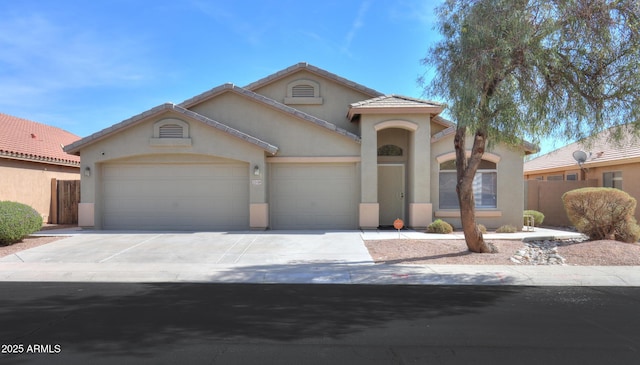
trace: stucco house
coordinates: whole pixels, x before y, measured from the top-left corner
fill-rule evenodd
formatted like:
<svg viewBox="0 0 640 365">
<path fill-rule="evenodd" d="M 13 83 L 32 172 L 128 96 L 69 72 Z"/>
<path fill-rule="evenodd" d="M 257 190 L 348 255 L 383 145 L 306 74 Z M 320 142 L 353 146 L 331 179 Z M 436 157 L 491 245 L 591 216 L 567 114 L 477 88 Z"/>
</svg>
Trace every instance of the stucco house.
<svg viewBox="0 0 640 365">
<path fill-rule="evenodd" d="M 424 228 L 439 216 L 459 226 L 459 215 L 455 193 L 453 125 L 439 116 L 444 106 L 434 102 L 396 95 L 387 95 L 306 63 L 299 63 L 243 87 L 226 83 L 178 104 L 167 103 L 148 110 L 65 147 L 65 151 L 82 157 L 82 201 L 80 205 L 80 225 L 105 229 L 193 230 L 300 229 L 369 229 L 392 224 L 396 218 L 402 218 L 409 227 Z M 492 228 L 506 223 L 521 227 L 523 206 L 522 174 L 524 150 L 497 146 L 487 154 L 476 179 L 476 192 L 479 222 Z"/>
<path fill-rule="evenodd" d="M 585 140 L 572 143 L 524 163 L 524 180 L 556 181 L 576 181 L 589 180 L 593 181 L 595 186 L 617 188 L 626 192 L 637 200 L 640 200 L 640 185 L 636 183 L 640 178 L 640 141 L 634 137 L 632 131 L 627 131 L 621 140 L 616 142 L 611 134 L 613 130 L 609 129 L 597 134 L 589 141 Z M 574 156 L 575 151 L 582 151 L 586 158 L 584 162 L 579 164 Z M 636 218 L 640 220 L 640 209 L 636 209 Z"/>
<path fill-rule="evenodd" d="M 59 128 L 1 113 L 0 115 L 0 201 L 16 201 L 31 206 L 42 215 L 44 222 L 48 222 L 51 211 L 52 195 L 51 180 L 80 180 L 80 157 L 63 152 L 63 146 L 70 144 L 80 139 L 80 137 Z"/>
</svg>

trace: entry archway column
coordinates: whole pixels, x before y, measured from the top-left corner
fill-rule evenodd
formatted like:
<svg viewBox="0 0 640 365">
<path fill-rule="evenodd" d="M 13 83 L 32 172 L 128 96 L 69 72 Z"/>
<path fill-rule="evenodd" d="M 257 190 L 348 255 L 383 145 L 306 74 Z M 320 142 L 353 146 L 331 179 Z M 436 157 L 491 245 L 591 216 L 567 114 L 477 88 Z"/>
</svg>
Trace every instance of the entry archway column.
<svg viewBox="0 0 640 365">
<path fill-rule="evenodd" d="M 430 119 L 427 115 L 426 120 L 422 120 L 419 127 L 413 131 L 412 135 L 410 157 L 410 171 L 412 171 L 411 177 L 409 183 L 409 188 L 411 192 L 409 206 L 409 217 L 408 226 L 414 228 L 425 228 L 432 222 L 431 185 L 430 173 L 431 147 Z"/>
<path fill-rule="evenodd" d="M 365 117 L 361 122 L 361 163 L 360 167 L 361 177 L 361 201 L 359 207 L 359 226 L 363 229 L 376 229 L 379 225 L 379 217 L 378 190 L 377 181 L 378 181 L 377 158 L 377 131 L 374 126 L 365 122 Z"/>
</svg>

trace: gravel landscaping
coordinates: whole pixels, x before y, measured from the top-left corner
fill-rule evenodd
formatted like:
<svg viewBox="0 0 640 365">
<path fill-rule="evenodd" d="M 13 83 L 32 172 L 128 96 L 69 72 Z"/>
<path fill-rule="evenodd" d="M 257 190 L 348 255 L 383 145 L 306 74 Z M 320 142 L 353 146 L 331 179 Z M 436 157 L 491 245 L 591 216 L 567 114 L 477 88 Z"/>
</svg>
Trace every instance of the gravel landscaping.
<svg viewBox="0 0 640 365">
<path fill-rule="evenodd" d="M 376 263 L 409 264 L 425 264 L 434 265 L 443 264 L 466 265 L 544 265 L 548 264 L 590 266 L 633 266 L 640 265 L 640 243 L 626 243 L 608 240 L 592 241 L 545 241 L 531 242 L 527 244 L 519 240 L 490 240 L 500 251 L 495 254 L 478 254 L 469 252 L 463 240 L 384 240 L 364 241 L 370 254 Z M 549 260 L 550 255 L 556 255 L 563 260 Z"/>
</svg>

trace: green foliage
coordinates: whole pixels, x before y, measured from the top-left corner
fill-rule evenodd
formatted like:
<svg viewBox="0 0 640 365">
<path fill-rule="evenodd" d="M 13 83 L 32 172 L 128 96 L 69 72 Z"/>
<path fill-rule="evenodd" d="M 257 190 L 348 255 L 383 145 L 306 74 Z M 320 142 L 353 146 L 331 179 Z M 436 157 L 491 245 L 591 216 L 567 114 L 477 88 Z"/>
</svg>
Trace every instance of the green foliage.
<svg viewBox="0 0 640 365">
<path fill-rule="evenodd" d="M 640 227 L 636 223 L 634 216 L 636 205 L 636 200 L 624 191 L 612 188 L 581 188 L 565 193 L 562 198 L 568 217 L 578 231 L 586 235 L 592 240 L 611 239 L 627 242 L 636 242 L 640 237 Z"/>
<path fill-rule="evenodd" d="M 18 202 L 0 201 L 0 245 L 6 245 L 18 242 L 30 234 L 39 230 L 42 226 L 43 220 L 39 213 L 34 209 L 27 205 Z"/>
<path fill-rule="evenodd" d="M 437 10 L 439 22 L 438 26 L 443 38 L 430 49 L 423 63 L 435 67 L 436 75 L 425 90 L 448 101 L 450 114 L 459 127 L 466 127 L 473 133 L 482 129 L 491 140 L 521 145 L 523 139 L 536 141 L 539 137 L 554 134 L 573 140 L 584 138 L 610 127 L 630 123 L 640 128 L 640 75 L 637 71 L 637 61 L 640 57 L 640 8 L 635 1 L 601 0 L 592 1 L 536 0 L 447 0 Z"/>
<path fill-rule="evenodd" d="M 461 209 L 466 213 L 461 218 L 467 244 L 472 251 L 476 245 L 474 235 L 467 235 L 468 227 L 475 227 L 472 181 L 486 147 L 500 141 L 520 148 L 525 140 L 536 142 L 551 135 L 571 140 L 584 139 L 612 126 L 614 139 L 625 135 L 618 127 L 629 124 L 635 135 L 640 134 L 640 73 L 636 71 L 640 52 L 640 8 L 636 1 L 606 0 L 580 1 L 552 0 L 447 0 L 436 9 L 439 30 L 444 37 L 433 46 L 422 61 L 436 75 L 424 89 L 436 99 L 444 99 L 450 107 L 448 111 L 457 127 L 454 141 L 459 179 L 458 189 Z M 474 136 L 469 163 L 465 159 L 465 138 Z"/>
<path fill-rule="evenodd" d="M 543 222 L 545 217 L 544 214 L 538 211 L 532 210 L 525 210 L 523 215 L 529 215 L 533 216 L 534 220 L 534 226 L 539 227 L 542 223 Z M 525 223 L 527 222 L 522 222 Z"/>
<path fill-rule="evenodd" d="M 518 231 L 517 228 L 511 225 L 503 225 L 496 230 L 496 233 L 514 233 Z"/>
<path fill-rule="evenodd" d="M 429 233 L 435 233 L 448 234 L 453 232 L 453 227 L 448 223 L 440 219 L 437 219 L 434 221 L 428 226 L 427 231 Z"/>
<path fill-rule="evenodd" d="M 482 234 L 486 234 L 487 232 L 486 226 L 485 226 L 482 224 L 477 224 L 477 226 L 479 230 Z"/>
</svg>

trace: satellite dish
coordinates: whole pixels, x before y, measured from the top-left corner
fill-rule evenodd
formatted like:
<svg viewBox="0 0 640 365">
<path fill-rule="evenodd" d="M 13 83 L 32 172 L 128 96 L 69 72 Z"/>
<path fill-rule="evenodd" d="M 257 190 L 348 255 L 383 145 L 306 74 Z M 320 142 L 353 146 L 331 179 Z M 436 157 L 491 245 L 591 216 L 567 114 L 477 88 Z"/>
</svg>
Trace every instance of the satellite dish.
<svg viewBox="0 0 640 365">
<path fill-rule="evenodd" d="M 583 151 L 579 150 L 574 152 L 573 153 L 573 158 L 578 162 L 579 166 L 582 166 L 583 163 L 586 162 L 587 158 L 587 154 Z"/>
</svg>

